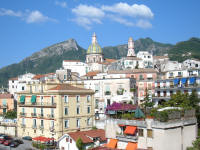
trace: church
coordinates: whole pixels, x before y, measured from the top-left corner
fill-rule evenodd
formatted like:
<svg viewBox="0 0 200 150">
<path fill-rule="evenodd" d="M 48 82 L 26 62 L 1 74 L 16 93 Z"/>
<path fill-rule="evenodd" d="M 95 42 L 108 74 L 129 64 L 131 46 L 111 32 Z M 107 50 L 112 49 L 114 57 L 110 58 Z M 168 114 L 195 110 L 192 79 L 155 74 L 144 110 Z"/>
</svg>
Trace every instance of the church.
<svg viewBox="0 0 200 150">
<path fill-rule="evenodd" d="M 129 38 L 128 43 L 128 47 L 127 56 L 117 60 L 113 59 L 108 59 L 104 58 L 103 51 L 101 47 L 98 43 L 96 34 L 94 33 L 92 36 L 92 40 L 91 45 L 89 45 L 86 56 L 85 62 L 81 62 L 80 60 L 64 60 L 63 63 L 63 67 L 65 70 L 70 68 L 71 72 L 77 72 L 79 76 L 83 76 L 87 74 L 89 72 L 106 72 L 109 70 L 123 70 L 132 69 L 145 68 L 145 64 L 143 59 L 142 58 L 142 57 L 139 58 L 135 53 L 134 42 L 132 37 Z M 152 57 L 152 55 L 147 52 L 146 52 L 149 57 Z M 139 55 L 140 57 L 141 55 L 141 54 Z"/>
</svg>

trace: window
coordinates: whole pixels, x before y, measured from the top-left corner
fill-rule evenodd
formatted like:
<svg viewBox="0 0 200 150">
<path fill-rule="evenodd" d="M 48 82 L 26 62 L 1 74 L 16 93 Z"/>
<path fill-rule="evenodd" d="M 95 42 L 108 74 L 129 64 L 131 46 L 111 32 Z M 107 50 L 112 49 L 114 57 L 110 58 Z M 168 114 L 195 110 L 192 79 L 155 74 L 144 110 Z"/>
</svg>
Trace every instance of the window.
<svg viewBox="0 0 200 150">
<path fill-rule="evenodd" d="M 51 108 L 51 116 L 54 116 L 54 110 L 55 109 Z"/>
<path fill-rule="evenodd" d="M 95 101 L 95 108 L 98 109 L 99 100 L 97 98 Z"/>
<path fill-rule="evenodd" d="M 81 113 L 80 112 L 80 107 L 78 105 L 77 110 L 77 114 Z"/>
<path fill-rule="evenodd" d="M 144 136 L 143 133 L 143 129 L 138 129 L 138 132 L 139 136 L 143 137 Z"/>
<path fill-rule="evenodd" d="M 40 97 L 41 105 L 43 105 L 43 96 Z"/>
<path fill-rule="evenodd" d="M 44 127 L 44 120 L 41 120 L 41 127 Z"/>
<path fill-rule="evenodd" d="M 22 125 L 25 125 L 25 118 L 22 118 Z"/>
<path fill-rule="evenodd" d="M 33 108 L 33 114 L 36 115 L 36 108 Z"/>
<path fill-rule="evenodd" d="M 24 115 L 25 112 L 25 108 L 22 108 L 22 112 Z"/>
<path fill-rule="evenodd" d="M 66 80 L 66 75 L 64 75 L 64 80 Z"/>
<path fill-rule="evenodd" d="M 22 92 L 24 90 L 24 86 L 22 86 Z"/>
<path fill-rule="evenodd" d="M 181 76 L 182 74 L 182 72 L 178 72 L 178 76 Z"/>
<path fill-rule="evenodd" d="M 171 72 L 170 75 L 170 77 L 173 77 L 173 72 Z"/>
<path fill-rule="evenodd" d="M 68 96 L 66 94 L 64 97 L 64 102 L 67 103 L 68 103 Z"/>
<path fill-rule="evenodd" d="M 87 102 L 90 102 L 91 96 L 89 94 L 87 97 Z"/>
<path fill-rule="evenodd" d="M 65 120 L 65 128 L 68 128 L 69 126 L 69 120 Z"/>
<path fill-rule="evenodd" d="M 65 115 L 68 115 L 68 107 L 65 107 Z"/>
<path fill-rule="evenodd" d="M 41 116 L 45 115 L 44 114 L 43 112 L 43 108 L 41 108 Z"/>
<path fill-rule="evenodd" d="M 14 80 L 12 80 L 12 83 L 14 83 Z"/>
<path fill-rule="evenodd" d="M 54 96 L 51 96 L 51 103 L 53 106 L 54 102 Z"/>
<path fill-rule="evenodd" d="M 143 80 L 143 75 L 140 75 L 139 78 L 141 80 Z"/>
<path fill-rule="evenodd" d="M 50 126 L 52 128 L 54 128 L 54 121 L 52 119 Z"/>
<path fill-rule="evenodd" d="M 87 121 L 87 126 L 90 126 L 91 124 L 91 118 L 88 118 Z"/>
<path fill-rule="evenodd" d="M 153 138 L 153 133 L 152 129 L 147 129 L 147 137 L 152 138 Z"/>
<path fill-rule="evenodd" d="M 88 106 L 87 108 L 87 112 L 89 115 L 90 111 L 90 106 Z"/>
<path fill-rule="evenodd" d="M 14 88 L 14 85 L 12 85 L 12 88 Z"/>
<path fill-rule="evenodd" d="M 78 104 L 80 100 L 80 96 L 76 96 L 76 100 Z"/>
<path fill-rule="evenodd" d="M 33 127 L 36 127 L 36 119 L 33 119 Z"/>
<path fill-rule="evenodd" d="M 80 119 L 78 119 L 77 118 L 76 123 L 77 128 L 80 128 Z"/>
</svg>

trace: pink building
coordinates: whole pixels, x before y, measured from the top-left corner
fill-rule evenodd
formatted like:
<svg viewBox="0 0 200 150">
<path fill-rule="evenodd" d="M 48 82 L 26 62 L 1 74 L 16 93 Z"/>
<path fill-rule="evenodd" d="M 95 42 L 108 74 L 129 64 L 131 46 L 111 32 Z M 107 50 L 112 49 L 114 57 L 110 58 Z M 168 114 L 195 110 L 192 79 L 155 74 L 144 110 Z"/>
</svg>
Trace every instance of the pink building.
<svg viewBox="0 0 200 150">
<path fill-rule="evenodd" d="M 2 94 L 0 94 L 0 114 L 6 113 L 8 110 L 14 110 L 15 106 L 14 108 L 14 98 L 12 94 L 4 93 Z"/>
</svg>

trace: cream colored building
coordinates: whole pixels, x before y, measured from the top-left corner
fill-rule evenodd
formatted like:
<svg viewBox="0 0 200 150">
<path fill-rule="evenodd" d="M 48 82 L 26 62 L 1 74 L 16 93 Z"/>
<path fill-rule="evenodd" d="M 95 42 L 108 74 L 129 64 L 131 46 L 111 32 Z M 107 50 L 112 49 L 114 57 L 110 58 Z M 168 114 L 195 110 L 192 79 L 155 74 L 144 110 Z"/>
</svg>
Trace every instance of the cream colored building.
<svg viewBox="0 0 200 150">
<path fill-rule="evenodd" d="M 65 84 L 57 82 L 50 80 L 45 81 L 47 82 L 42 83 L 38 83 L 27 85 L 27 91 L 21 92 L 17 94 L 19 94 L 18 101 L 17 115 L 18 137 L 28 136 L 35 137 L 39 136 L 52 137 L 56 140 L 66 133 L 79 130 L 86 130 L 91 129 L 93 125 L 94 115 L 94 105 L 93 94 L 94 94 L 92 90 L 84 89 L 82 84 L 78 84 L 74 85 L 70 84 Z"/>
</svg>

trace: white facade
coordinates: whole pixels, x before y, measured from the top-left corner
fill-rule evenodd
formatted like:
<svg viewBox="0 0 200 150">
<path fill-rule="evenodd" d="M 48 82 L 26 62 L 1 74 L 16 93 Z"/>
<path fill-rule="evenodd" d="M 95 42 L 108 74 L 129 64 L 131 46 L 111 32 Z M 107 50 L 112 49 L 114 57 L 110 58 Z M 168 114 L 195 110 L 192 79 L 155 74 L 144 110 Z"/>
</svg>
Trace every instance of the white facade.
<svg viewBox="0 0 200 150">
<path fill-rule="evenodd" d="M 9 86 L 8 84 L 10 94 L 13 94 L 15 99 L 17 98 L 16 95 L 17 97 L 16 92 L 18 92 L 25 91 L 26 89 L 26 84 L 31 81 L 32 81 L 32 79 L 35 75 L 31 73 L 26 73 L 28 74 L 21 75 L 14 79 L 10 79 L 8 82 Z"/>
<path fill-rule="evenodd" d="M 186 68 L 193 68 L 200 69 L 200 60 L 194 59 L 188 59 L 184 61 L 183 64 Z"/>
<path fill-rule="evenodd" d="M 86 74 L 87 73 L 87 69 L 88 65 L 85 63 L 75 60 L 64 60 L 63 63 L 63 67 L 65 70 L 69 69 L 72 71 L 70 72 L 75 72 L 79 73 L 79 76 L 82 76 Z"/>
<path fill-rule="evenodd" d="M 131 121 L 127 120 L 111 119 L 106 120 L 105 126 L 106 134 L 106 138 L 111 139 L 118 139 L 117 148 L 120 149 L 126 149 L 128 142 L 133 142 L 137 143 L 137 148 L 140 149 L 166 150 L 186 150 L 187 148 L 188 147 L 192 146 L 192 142 L 196 139 L 197 135 L 197 123 L 195 118 L 189 118 L 182 120 L 178 120 L 167 122 L 163 122 L 155 121 L 152 119 L 145 119 L 144 121 L 132 120 Z M 137 133 L 131 138 L 132 137 L 127 138 L 126 136 L 123 136 L 123 133 L 122 128 L 119 127 L 119 124 L 134 126 L 137 127 L 138 130 L 142 130 L 142 135 L 138 133 Z M 147 133 L 151 131 L 151 134 Z"/>
<path fill-rule="evenodd" d="M 171 71 L 174 70 L 182 70 L 183 67 L 182 64 L 177 61 L 167 61 L 166 63 L 162 64 L 161 65 L 161 72 Z"/>
<path fill-rule="evenodd" d="M 104 118 L 105 109 L 106 107 L 114 102 L 128 102 L 132 101 L 134 103 L 133 98 L 134 100 L 134 96 L 133 92 L 130 91 L 131 87 L 135 86 L 135 80 L 133 79 L 127 78 L 126 79 L 125 74 L 114 74 L 110 75 L 106 73 L 100 73 L 102 74 L 98 74 L 91 79 L 88 79 L 84 80 L 84 82 L 85 88 L 94 90 L 95 91 L 94 98 L 96 103 L 96 107 L 95 112 L 103 116 Z"/>
<path fill-rule="evenodd" d="M 137 53 L 137 57 L 143 60 L 143 65 L 145 68 L 149 67 L 147 68 L 151 67 L 149 68 L 153 67 L 153 55 L 151 54 L 147 51 L 140 51 Z"/>
</svg>

